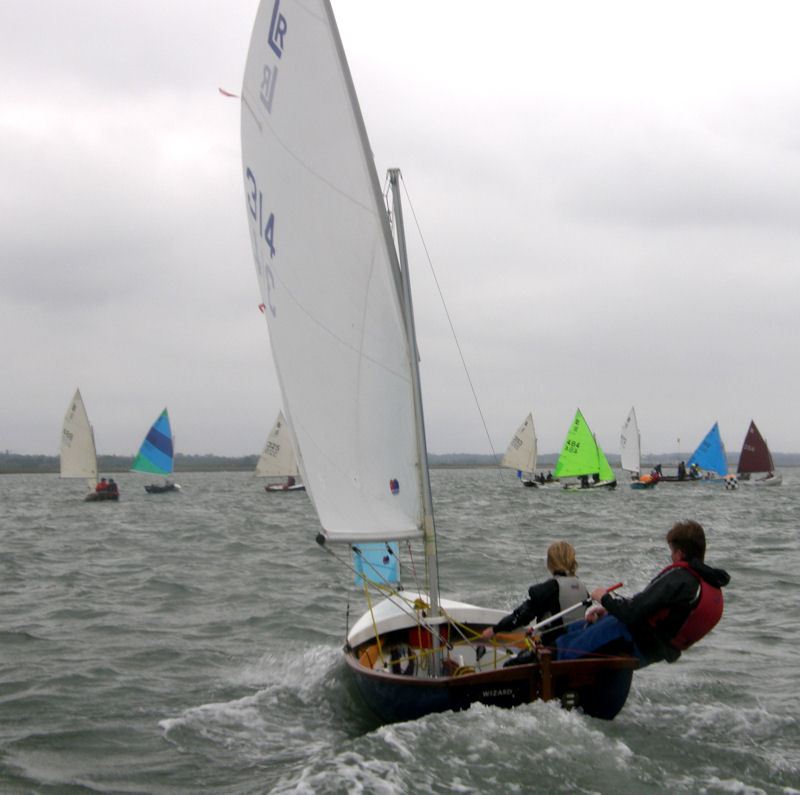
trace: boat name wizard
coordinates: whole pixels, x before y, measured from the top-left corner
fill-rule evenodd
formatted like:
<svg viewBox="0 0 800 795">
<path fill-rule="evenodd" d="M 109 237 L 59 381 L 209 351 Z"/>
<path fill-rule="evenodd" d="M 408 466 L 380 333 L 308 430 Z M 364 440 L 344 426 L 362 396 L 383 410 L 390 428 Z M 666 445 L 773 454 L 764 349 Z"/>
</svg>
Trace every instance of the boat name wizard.
<svg viewBox="0 0 800 795">
<path fill-rule="evenodd" d="M 481 691 L 481 696 L 485 698 L 489 698 L 514 695 L 514 691 L 510 688 L 495 688 L 493 689 L 486 689 Z"/>
</svg>

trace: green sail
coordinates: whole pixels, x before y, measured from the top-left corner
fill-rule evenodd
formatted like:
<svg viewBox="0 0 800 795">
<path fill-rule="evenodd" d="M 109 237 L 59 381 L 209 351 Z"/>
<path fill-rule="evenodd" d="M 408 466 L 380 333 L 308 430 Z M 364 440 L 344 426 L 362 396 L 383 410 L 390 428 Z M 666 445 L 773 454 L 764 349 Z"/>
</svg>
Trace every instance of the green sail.
<svg viewBox="0 0 800 795">
<path fill-rule="evenodd" d="M 554 477 L 579 477 L 583 475 L 592 475 L 596 473 L 602 481 L 616 479 L 601 449 L 597 444 L 588 425 L 578 409 L 568 433 L 554 472 Z"/>
</svg>

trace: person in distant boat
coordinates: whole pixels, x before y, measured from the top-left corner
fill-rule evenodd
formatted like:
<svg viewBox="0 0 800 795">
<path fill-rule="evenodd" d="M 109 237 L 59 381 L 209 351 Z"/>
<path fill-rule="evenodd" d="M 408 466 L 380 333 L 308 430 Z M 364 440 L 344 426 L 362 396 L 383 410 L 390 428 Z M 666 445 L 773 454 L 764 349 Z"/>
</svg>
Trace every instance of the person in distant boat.
<svg viewBox="0 0 800 795">
<path fill-rule="evenodd" d="M 118 486 L 114 479 L 110 478 L 107 484 L 107 489 L 110 493 L 114 495 L 118 495 Z"/>
<path fill-rule="evenodd" d="M 690 479 L 700 479 L 699 466 L 695 463 L 690 464 L 690 471 L 689 473 Z"/>
<path fill-rule="evenodd" d="M 286 488 L 289 488 L 295 485 L 296 481 L 294 476 L 290 475 L 287 477 Z"/>
<path fill-rule="evenodd" d="M 107 491 L 108 485 L 104 476 L 98 483 L 96 487 L 96 492 L 102 492 Z"/>
<path fill-rule="evenodd" d="M 594 484 L 599 483 L 600 479 L 599 473 L 594 473 L 592 476 L 592 480 Z"/>
<path fill-rule="evenodd" d="M 580 479 L 580 488 L 589 488 L 589 480 L 588 475 L 581 475 L 579 481 Z"/>
<path fill-rule="evenodd" d="M 546 482 L 551 483 L 553 480 L 552 472 L 550 471 L 548 471 L 546 479 Z"/>
<path fill-rule="evenodd" d="M 655 467 L 649 472 L 649 481 L 657 483 L 661 478 L 659 473 Z M 640 478 L 643 480 L 645 477 Z"/>
<path fill-rule="evenodd" d="M 653 579 L 643 591 L 629 598 L 619 598 L 598 587 L 592 591 L 591 598 L 600 604 L 588 610 L 585 626 L 575 625 L 574 629 L 560 636 L 557 641 L 559 660 L 578 658 L 593 653 L 628 653 L 639 658 L 639 668 L 662 660 L 673 662 L 680 657 L 681 652 L 705 636 L 718 622 L 724 610 L 721 589 L 729 583 L 730 577 L 724 570 L 710 567 L 704 563 L 706 540 L 702 525 L 692 520 L 675 523 L 666 536 L 672 562 Z"/>
<path fill-rule="evenodd" d="M 574 606 L 575 610 L 554 621 L 542 634 L 542 642 L 551 642 L 564 631 L 567 624 L 574 621 L 582 622 L 585 610 L 582 603 L 589 595 L 586 586 L 575 575 L 578 565 L 573 547 L 567 541 L 557 541 L 548 548 L 546 563 L 552 577 L 544 582 L 531 586 L 528 590 L 528 598 L 495 625 L 484 630 L 481 636 L 488 641 L 500 632 L 508 632 L 526 625 L 535 619 L 539 621 Z"/>
<path fill-rule="evenodd" d="M 681 461 L 678 466 L 678 480 L 686 480 L 686 469 L 685 462 Z"/>
</svg>

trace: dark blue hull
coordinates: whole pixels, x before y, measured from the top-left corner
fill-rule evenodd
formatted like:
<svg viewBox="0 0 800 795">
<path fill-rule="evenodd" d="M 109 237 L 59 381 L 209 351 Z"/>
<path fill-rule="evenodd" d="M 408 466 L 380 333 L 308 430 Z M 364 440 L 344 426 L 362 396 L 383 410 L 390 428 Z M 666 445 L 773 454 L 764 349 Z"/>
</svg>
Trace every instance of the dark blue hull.
<svg viewBox="0 0 800 795">
<path fill-rule="evenodd" d="M 352 653 L 346 651 L 345 658 L 361 695 L 371 710 L 382 722 L 389 723 L 416 719 L 430 713 L 465 709 L 474 703 L 509 708 L 539 700 L 558 699 L 565 708 L 578 708 L 590 716 L 609 720 L 614 718 L 624 706 L 630 687 L 636 660 L 625 656 L 607 658 L 552 662 L 547 658 L 540 662 L 457 676 L 428 679 L 372 670 L 361 665 Z"/>
</svg>

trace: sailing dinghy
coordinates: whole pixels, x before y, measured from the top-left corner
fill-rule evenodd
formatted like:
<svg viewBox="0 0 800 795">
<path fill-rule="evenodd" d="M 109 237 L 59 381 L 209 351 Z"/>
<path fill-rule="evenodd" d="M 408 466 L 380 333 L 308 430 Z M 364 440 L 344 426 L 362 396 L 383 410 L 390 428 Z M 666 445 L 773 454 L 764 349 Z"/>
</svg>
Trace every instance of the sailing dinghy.
<svg viewBox="0 0 800 795">
<path fill-rule="evenodd" d="M 782 482 L 782 475 L 776 472 L 772 456 L 766 441 L 759 431 L 752 419 L 743 443 L 737 467 L 738 478 L 740 482 L 759 486 L 778 485 Z"/>
<path fill-rule="evenodd" d="M 579 477 L 578 481 L 564 483 L 564 489 L 612 489 L 616 487 L 616 480 L 612 470 L 601 448 L 594 437 L 579 408 L 568 431 L 568 432 L 554 472 L 554 478 Z"/>
<path fill-rule="evenodd" d="M 653 488 L 658 480 L 649 474 L 641 475 L 640 471 L 641 461 L 641 438 L 634 406 L 632 407 L 622 427 L 620 437 L 620 457 L 622 469 L 629 472 L 631 476 L 631 489 L 638 489 Z"/>
<path fill-rule="evenodd" d="M 299 476 L 299 470 L 284 416 L 282 411 L 280 411 L 266 442 L 254 472 L 254 477 L 274 477 L 285 478 L 285 482 L 279 483 L 268 483 L 264 486 L 267 491 L 287 492 L 304 491 L 306 487 L 301 483 L 296 483 Z"/>
<path fill-rule="evenodd" d="M 361 577 L 365 589 L 379 588 L 385 598 L 370 597 L 368 610 L 347 630 L 343 657 L 370 709 L 384 722 L 412 719 L 437 711 L 465 708 L 476 702 L 507 707 L 540 699 L 558 699 L 599 717 L 612 719 L 625 703 L 636 661 L 624 655 L 560 662 L 545 648 L 525 664 L 503 667 L 527 642 L 523 632 L 493 644 L 480 639 L 481 631 L 497 622 L 505 612 L 440 597 L 435 524 L 428 468 L 413 311 L 399 191 L 399 170 L 389 171 L 396 244 L 344 52 L 329 0 L 262 0 L 258 10 L 246 64 L 242 93 L 242 152 L 246 210 L 258 281 L 286 418 L 301 473 L 321 525 L 318 542 L 333 554 L 339 544 L 351 547 L 340 561 L 359 553 L 359 544 L 386 544 L 386 556 L 393 555 L 394 542 L 424 546 L 423 584 L 397 591 L 375 574 Z"/>
<path fill-rule="evenodd" d="M 180 490 L 180 486 L 171 479 L 174 472 L 174 441 L 167 409 L 165 408 L 152 425 L 141 445 L 136 458 L 131 468 L 132 471 L 161 475 L 165 477 L 164 483 L 158 484 L 148 484 L 144 486 L 146 492 L 151 494 L 171 492 Z"/>
<path fill-rule="evenodd" d="M 78 388 L 68 407 L 63 423 L 60 450 L 60 477 L 65 478 L 85 478 L 91 491 L 83 498 L 87 501 L 96 501 L 119 500 L 119 493 L 116 487 L 112 489 L 104 488 L 98 489 L 97 462 L 94 436 L 80 391 Z"/>
</svg>

